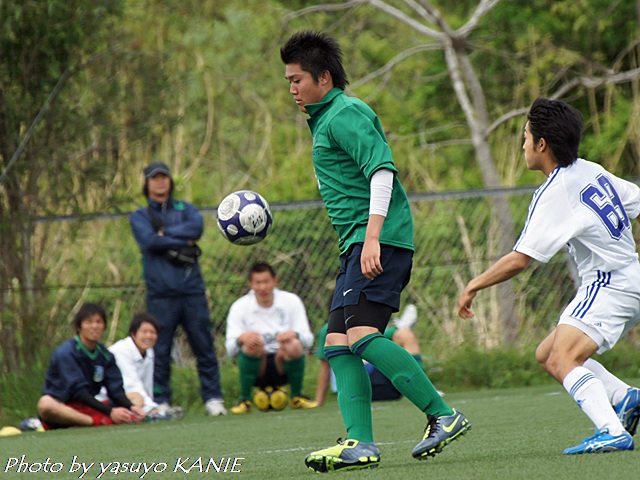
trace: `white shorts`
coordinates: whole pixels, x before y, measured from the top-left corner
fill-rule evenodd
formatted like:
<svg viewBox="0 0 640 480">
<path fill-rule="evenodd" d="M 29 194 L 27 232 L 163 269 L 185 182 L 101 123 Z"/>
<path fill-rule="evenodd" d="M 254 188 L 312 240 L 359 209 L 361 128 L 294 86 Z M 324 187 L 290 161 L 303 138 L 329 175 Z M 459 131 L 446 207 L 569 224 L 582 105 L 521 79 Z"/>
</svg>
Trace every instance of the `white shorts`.
<svg viewBox="0 0 640 480">
<path fill-rule="evenodd" d="M 598 344 L 599 348 L 597 353 L 602 353 L 612 348 L 617 342 L 624 335 L 640 321 L 640 265 L 636 263 L 623 269 L 611 272 L 596 272 L 591 276 L 584 279 L 576 295 L 563 312 L 558 323 L 572 326 L 582 331 Z"/>
</svg>

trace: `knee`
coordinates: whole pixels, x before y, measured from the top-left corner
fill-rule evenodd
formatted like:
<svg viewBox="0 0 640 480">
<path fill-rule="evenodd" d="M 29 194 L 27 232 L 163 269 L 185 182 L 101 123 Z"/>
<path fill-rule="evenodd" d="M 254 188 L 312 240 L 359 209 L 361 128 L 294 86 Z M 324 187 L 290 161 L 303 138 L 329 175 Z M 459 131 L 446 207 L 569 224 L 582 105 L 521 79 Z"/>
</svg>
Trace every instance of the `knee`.
<svg viewBox="0 0 640 480">
<path fill-rule="evenodd" d="M 397 329 L 393 335 L 392 339 L 397 345 L 403 346 L 409 341 L 411 341 L 412 334 L 411 330 L 407 329 Z"/>
<path fill-rule="evenodd" d="M 44 419 L 46 419 L 56 406 L 59 402 L 49 395 L 44 395 L 38 400 L 37 405 L 37 409 L 38 415 Z"/>
<path fill-rule="evenodd" d="M 542 365 L 545 371 L 546 371 L 552 376 L 562 382 L 562 377 L 561 373 L 563 370 L 566 363 L 566 357 L 560 353 L 552 350 L 549 354 L 546 360 Z"/>
<path fill-rule="evenodd" d="M 549 352 L 541 346 L 540 344 L 536 350 L 535 355 L 536 360 L 542 367 L 542 368 L 546 370 L 546 364 L 548 360 L 549 356 Z"/>
<path fill-rule="evenodd" d="M 172 349 L 174 337 L 172 336 L 162 336 L 160 333 L 156 342 L 153 348 L 156 359 L 165 357 L 170 355 Z"/>
<path fill-rule="evenodd" d="M 411 330 L 407 329 L 398 329 L 394 334 L 392 339 L 394 343 L 395 343 L 407 350 L 410 354 L 414 355 L 420 353 L 420 348 L 419 343 L 415 335 Z"/>
<path fill-rule="evenodd" d="M 350 328 L 347 332 L 347 341 L 350 348 L 360 340 L 369 335 L 373 334 L 380 333 L 377 328 L 374 327 L 362 326 Z"/>
<path fill-rule="evenodd" d="M 294 360 L 301 357 L 304 353 L 304 348 L 302 344 L 299 340 L 295 339 L 282 344 L 281 345 L 278 353 L 286 360 Z"/>
<path fill-rule="evenodd" d="M 264 346 L 260 345 L 248 345 L 246 344 L 241 347 L 243 353 L 249 356 L 258 357 L 265 355 Z"/>
<path fill-rule="evenodd" d="M 323 348 L 327 346 L 347 346 L 347 338 L 346 334 L 336 333 L 331 333 L 326 335 L 325 344 L 321 346 Z"/>
</svg>

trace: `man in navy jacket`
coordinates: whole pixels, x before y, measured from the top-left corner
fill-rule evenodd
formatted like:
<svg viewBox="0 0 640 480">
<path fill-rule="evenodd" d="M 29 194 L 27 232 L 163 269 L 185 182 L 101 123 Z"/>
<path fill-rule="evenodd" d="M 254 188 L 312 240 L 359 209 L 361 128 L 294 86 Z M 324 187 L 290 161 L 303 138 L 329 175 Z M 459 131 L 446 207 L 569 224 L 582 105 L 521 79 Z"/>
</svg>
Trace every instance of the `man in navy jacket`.
<svg viewBox="0 0 640 480">
<path fill-rule="evenodd" d="M 145 180 L 143 192 L 148 201 L 148 206 L 137 210 L 131 214 L 130 221 L 133 233 L 143 255 L 143 273 L 147 288 L 147 311 L 158 320 L 160 326 L 159 337 L 155 346 L 154 383 L 154 398 L 161 408 L 167 408 L 171 401 L 170 374 L 171 350 L 178 323 L 182 326 L 196 358 L 201 387 L 200 392 L 209 415 L 226 415 L 219 378 L 219 367 L 212 335 L 208 305 L 205 293 L 205 287 L 198 261 L 200 251 L 196 243 L 203 233 L 203 217 L 192 204 L 172 198 L 173 184 L 169 168 L 164 163 L 154 162 L 144 169 Z"/>
<path fill-rule="evenodd" d="M 45 429 L 65 428 L 72 426 L 96 426 L 120 424 L 143 421 L 145 414 L 140 407 L 133 406 L 127 397 L 123 388 L 123 379 L 113 356 L 100 341 L 106 327 L 106 313 L 102 307 L 93 303 L 86 303 L 79 309 L 74 321 L 76 336 L 64 342 L 53 354 L 46 375 L 42 396 L 38 402 L 37 408 L 39 416 Z M 104 386 L 108 398 L 103 402 L 97 400 L 96 396 Z"/>
</svg>

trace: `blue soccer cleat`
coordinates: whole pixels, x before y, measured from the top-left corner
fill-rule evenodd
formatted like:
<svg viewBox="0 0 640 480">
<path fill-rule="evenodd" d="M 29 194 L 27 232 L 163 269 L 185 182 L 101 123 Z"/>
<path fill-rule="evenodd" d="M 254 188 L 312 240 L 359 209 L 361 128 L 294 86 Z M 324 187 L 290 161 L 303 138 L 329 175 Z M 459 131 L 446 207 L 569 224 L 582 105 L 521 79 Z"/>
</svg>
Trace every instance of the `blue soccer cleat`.
<svg viewBox="0 0 640 480">
<path fill-rule="evenodd" d="M 593 436 L 585 439 L 583 442 L 573 447 L 565 449 L 563 453 L 567 455 L 594 453 L 602 453 L 620 451 L 630 451 L 634 450 L 634 443 L 633 438 L 627 431 L 617 436 L 611 436 L 606 428 Z"/>
<path fill-rule="evenodd" d="M 380 459 L 380 453 L 375 443 L 365 443 L 352 439 L 348 439 L 343 442 L 338 439 L 338 445 L 314 452 L 307 455 L 305 459 L 306 466 L 318 473 L 339 470 L 350 470 L 370 468 L 375 468 L 379 465 Z"/>
<path fill-rule="evenodd" d="M 614 406 L 614 409 L 624 428 L 631 436 L 635 435 L 638 425 L 640 417 L 640 389 L 634 388 L 629 388 L 626 395 L 621 402 Z"/>
</svg>

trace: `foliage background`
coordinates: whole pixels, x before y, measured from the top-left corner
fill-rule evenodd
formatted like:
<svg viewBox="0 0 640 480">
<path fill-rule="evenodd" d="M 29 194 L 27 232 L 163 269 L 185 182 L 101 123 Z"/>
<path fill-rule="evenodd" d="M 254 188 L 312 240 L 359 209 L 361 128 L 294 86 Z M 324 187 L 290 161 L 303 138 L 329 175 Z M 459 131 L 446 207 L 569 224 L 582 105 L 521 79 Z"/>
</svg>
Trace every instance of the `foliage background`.
<svg viewBox="0 0 640 480">
<path fill-rule="evenodd" d="M 494 219 L 487 197 L 506 203 L 519 229 L 532 188 L 542 180 L 525 166 L 521 154 L 523 114 L 534 97 L 559 93 L 583 112 L 586 126 L 580 154 L 627 178 L 640 177 L 640 82 L 632 74 L 627 82 L 586 82 L 638 70 L 639 14 L 635 2 L 618 0 L 498 1 L 460 45 L 479 80 L 492 126 L 485 132 L 502 188 L 521 187 L 500 198 L 495 191 L 476 192 L 485 186 L 467 122 L 454 93 L 444 54 L 436 42 L 379 10 L 372 2 L 349 2 L 351 7 L 319 11 L 324 2 L 299 0 L 198 0 L 45 0 L 40 1 L 2 0 L 0 6 L 0 358 L 0 416 L 5 415 L 9 386 L 31 392 L 27 404 L 38 390 L 20 382 L 40 383 L 51 349 L 69 334 L 68 325 L 78 304 L 87 300 L 105 302 L 111 313 L 109 339 L 121 335 L 131 313 L 144 305 L 138 256 L 124 214 L 141 205 L 142 168 L 153 159 L 171 164 L 178 195 L 204 209 L 207 227 L 204 263 L 220 355 L 221 330 L 229 303 L 244 291 L 244 271 L 259 256 L 277 265 L 284 287 L 298 292 L 308 305 L 312 324 L 319 326 L 336 266 L 335 238 L 322 211 L 310 161 L 311 140 L 305 120 L 291 100 L 277 49 L 292 32 L 305 28 L 324 29 L 341 40 L 351 84 L 348 93 L 361 97 L 377 111 L 388 133 L 403 184 L 413 196 L 418 248 L 413 280 L 405 299 L 417 304 L 422 319 L 419 331 L 428 364 L 446 370 L 444 362 L 514 348 L 523 352 L 549 328 L 572 293 L 573 279 L 561 254 L 548 266 L 537 265 L 513 282 L 518 343 L 506 342 L 495 291 L 478 298 L 478 321 L 462 324 L 451 308 L 463 283 L 497 257 L 502 225 Z M 269 240 L 251 250 L 230 246 L 214 231 L 215 205 L 229 192 L 243 188 L 258 190 L 273 204 L 277 223 Z M 454 29 L 466 24 L 480 0 L 432 3 Z M 387 1 L 410 16 L 409 2 Z M 463 383 L 488 375 L 449 376 Z M 293 13 L 305 7 L 316 10 L 301 16 Z M 28 139 L 21 154 L 15 157 L 18 147 Z M 41 120 L 29 130 L 40 111 Z"/>
</svg>

